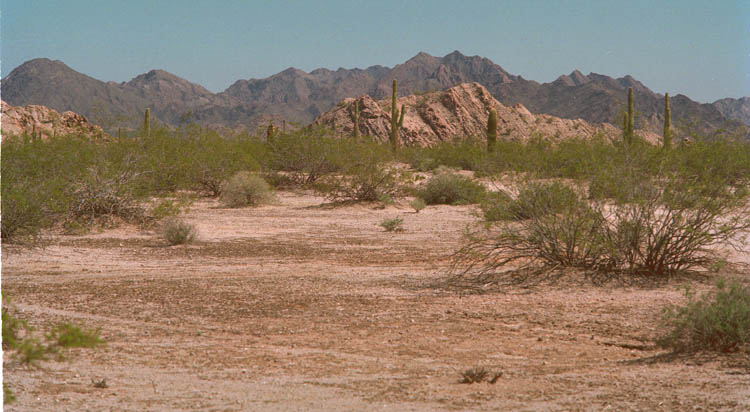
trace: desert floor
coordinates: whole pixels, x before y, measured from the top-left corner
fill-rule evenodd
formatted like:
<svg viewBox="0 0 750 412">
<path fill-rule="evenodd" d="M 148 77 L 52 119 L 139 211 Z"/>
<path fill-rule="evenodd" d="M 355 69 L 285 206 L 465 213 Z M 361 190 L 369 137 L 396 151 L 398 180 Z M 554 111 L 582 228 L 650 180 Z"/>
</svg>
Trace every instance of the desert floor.
<svg viewBox="0 0 750 412">
<path fill-rule="evenodd" d="M 555 283 L 501 289 L 491 286 L 471 289 L 446 283 L 450 254 L 459 247 L 465 227 L 477 221 L 474 206 L 429 206 L 417 214 L 403 202 L 380 210 L 368 203 L 333 207 L 309 192 L 280 192 L 276 204 L 256 208 L 226 209 L 213 200 L 198 200 L 183 217 L 198 227 L 200 240 L 192 245 L 169 247 L 153 233 L 129 225 L 79 236 L 51 235 L 44 247 L 2 246 L 2 292 L 13 299 L 17 314 L 42 332 L 55 323 L 70 321 L 92 328 L 99 328 L 108 345 L 100 349 L 68 349 L 66 361 L 47 360 L 32 368 L 4 355 L 4 378 L 18 397 L 5 411 L 339 411 L 368 410 L 430 411 L 440 410 L 667 411 L 750 410 L 750 352 L 672 356 L 654 345 L 663 306 L 686 301 L 679 287 L 683 280 L 647 285 L 595 284 L 570 274 Z M 503 373 L 496 383 L 461 384 L 461 372 L 476 366 Z M 385 232 L 377 223 L 396 216 L 404 218 L 404 233 Z M 690 280 L 700 290 L 709 290 L 710 278 Z M 91 379 L 106 379 L 109 388 L 94 388 Z M 737 253 L 734 261 L 749 263 L 748 254 Z M 731 274 L 749 280 L 750 272 Z"/>
</svg>

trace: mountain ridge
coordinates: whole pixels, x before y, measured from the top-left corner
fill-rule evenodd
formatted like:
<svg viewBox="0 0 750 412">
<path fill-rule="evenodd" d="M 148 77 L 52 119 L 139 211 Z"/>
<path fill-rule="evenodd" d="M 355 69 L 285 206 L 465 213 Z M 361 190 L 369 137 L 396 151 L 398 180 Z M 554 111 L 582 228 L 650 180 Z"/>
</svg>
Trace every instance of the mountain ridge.
<svg viewBox="0 0 750 412">
<path fill-rule="evenodd" d="M 633 87 L 636 94 L 636 110 L 640 112 L 639 127 L 657 132 L 663 119 L 663 97 L 629 75 L 617 79 L 597 73 L 584 74 L 577 69 L 548 83 L 539 83 L 510 73 L 486 57 L 462 55 L 458 50 L 441 57 L 422 52 L 392 68 L 376 65 L 365 68 L 331 70 L 320 68 L 308 72 L 292 67 L 268 77 L 259 79 L 238 79 L 222 92 L 212 93 L 204 87 L 163 70 L 155 69 L 122 83 L 100 81 L 72 69 L 60 61 L 43 58 L 27 61 L 2 79 L 2 99 L 13 105 L 41 104 L 62 112 L 69 110 L 79 113 L 108 129 L 124 126 L 136 128 L 146 107 L 150 107 L 154 120 L 170 126 L 175 126 L 186 120 L 209 126 L 213 125 L 239 129 L 253 129 L 270 119 L 285 120 L 306 124 L 332 108 L 343 99 L 368 94 L 377 100 L 390 96 L 392 79 L 399 81 L 399 96 L 447 89 L 457 84 L 476 82 L 482 85 L 500 102 L 510 106 L 520 102 L 531 111 L 571 119 L 580 118 L 592 123 L 619 123 L 628 87 Z M 714 103 L 699 103 L 678 94 L 672 101 L 673 124 L 690 121 L 702 132 L 739 127 L 742 122 L 750 126 L 750 98 L 720 100 Z"/>
</svg>

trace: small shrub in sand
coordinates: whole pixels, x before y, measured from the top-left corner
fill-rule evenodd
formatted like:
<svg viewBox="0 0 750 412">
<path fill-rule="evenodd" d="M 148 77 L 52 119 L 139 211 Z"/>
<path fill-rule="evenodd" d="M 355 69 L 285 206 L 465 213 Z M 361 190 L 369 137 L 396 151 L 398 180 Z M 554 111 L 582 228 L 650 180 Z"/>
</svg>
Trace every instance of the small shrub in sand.
<svg viewBox="0 0 750 412">
<path fill-rule="evenodd" d="M 272 188 L 262 177 L 248 172 L 238 172 L 223 184 L 220 199 L 223 204 L 229 207 L 234 207 L 255 206 L 272 201 L 274 197 Z"/>
<path fill-rule="evenodd" d="M 379 226 L 383 227 L 386 231 L 391 232 L 400 232 L 404 231 L 403 226 L 403 218 L 392 218 L 390 219 L 385 219 L 379 223 Z"/>
<path fill-rule="evenodd" d="M 190 244 L 197 238 L 197 230 L 194 225 L 177 218 L 169 218 L 163 224 L 161 230 L 161 236 L 171 245 Z"/>
<path fill-rule="evenodd" d="M 426 204 L 430 205 L 443 204 L 466 204 L 479 203 L 484 197 L 486 193 L 486 189 L 480 184 L 468 177 L 448 172 L 440 172 L 429 180 L 425 186 L 418 191 L 418 196 L 424 200 Z"/>
<path fill-rule="evenodd" d="M 415 213 L 418 213 L 427 206 L 423 199 L 416 197 L 418 198 L 416 198 L 409 202 L 409 206 L 413 208 L 415 211 Z"/>
<path fill-rule="evenodd" d="M 726 352 L 737 350 L 740 345 L 746 345 L 750 343 L 750 289 L 737 281 L 729 281 L 719 280 L 716 290 L 698 297 L 689 289 L 685 290 L 689 301 L 684 307 L 670 307 L 665 310 L 663 322 L 667 332 L 656 341 L 662 346 L 670 348 L 677 352 L 705 350 L 710 350 Z"/>
</svg>

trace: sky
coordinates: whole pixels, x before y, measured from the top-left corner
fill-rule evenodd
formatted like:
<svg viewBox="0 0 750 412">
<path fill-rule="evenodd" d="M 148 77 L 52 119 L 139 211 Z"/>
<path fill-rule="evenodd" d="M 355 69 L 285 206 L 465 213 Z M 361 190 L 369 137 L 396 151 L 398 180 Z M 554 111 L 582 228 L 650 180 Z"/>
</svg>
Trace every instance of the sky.
<svg viewBox="0 0 750 412">
<path fill-rule="evenodd" d="M 422 51 L 440 57 L 457 50 L 466 55 L 485 56 L 512 74 L 545 83 L 576 69 L 618 77 L 630 74 L 657 93 L 684 94 L 699 102 L 711 102 L 724 97 L 750 96 L 750 0 L 590 1 L 494 0 L 414 0 L 402 1 L 380 0 L 274 0 L 129 0 L 125 1 L 79 0 L 0 0 L 0 71 L 3 77 L 25 61 L 41 57 L 62 61 L 75 70 L 103 81 L 127 81 L 152 69 L 162 69 L 219 93 L 239 79 L 265 78 L 292 66 L 308 72 L 317 68 L 365 68 L 372 65 L 395 66 Z"/>
</svg>

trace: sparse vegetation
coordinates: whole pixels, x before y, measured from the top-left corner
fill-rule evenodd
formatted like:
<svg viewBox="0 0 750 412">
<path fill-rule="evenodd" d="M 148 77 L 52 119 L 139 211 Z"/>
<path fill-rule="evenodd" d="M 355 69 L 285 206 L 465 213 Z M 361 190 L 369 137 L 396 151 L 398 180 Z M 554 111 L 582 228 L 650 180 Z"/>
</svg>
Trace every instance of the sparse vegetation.
<svg viewBox="0 0 750 412">
<path fill-rule="evenodd" d="M 8 382 L 3 382 L 3 389 L 4 393 L 3 396 L 4 404 L 9 404 L 13 403 L 16 399 L 16 397 L 14 393 L 10 387 L 7 383 Z"/>
<path fill-rule="evenodd" d="M 163 239 L 166 240 L 169 245 L 179 245 L 192 243 L 197 238 L 197 231 L 196 226 L 183 220 L 176 218 L 169 218 L 163 222 L 160 232 Z"/>
<path fill-rule="evenodd" d="M 106 343 L 100 337 L 100 330 L 86 330 L 82 329 L 78 326 L 71 323 L 63 323 L 52 328 L 46 336 L 48 342 L 61 348 L 77 347 L 86 348 L 92 348 Z"/>
<path fill-rule="evenodd" d="M 274 197 L 272 188 L 262 177 L 248 172 L 238 172 L 222 185 L 221 195 L 220 199 L 225 206 L 234 208 L 238 207 L 255 206 L 270 202 Z"/>
<path fill-rule="evenodd" d="M 574 267 L 592 273 L 615 275 L 619 273 L 642 276 L 666 278 L 692 269 L 709 268 L 716 259 L 712 246 L 720 244 L 740 248 L 746 245 L 745 237 L 750 229 L 750 214 L 747 189 L 736 184 L 725 172 L 710 176 L 694 175 L 692 166 L 686 167 L 674 163 L 674 158 L 661 161 L 653 152 L 637 152 L 635 143 L 630 149 L 623 148 L 612 163 L 618 166 L 617 170 L 605 168 L 594 174 L 589 189 L 589 201 L 583 197 L 581 188 L 575 190 L 559 183 L 526 183 L 521 185 L 515 198 L 502 193 L 488 196 L 482 206 L 486 220 L 496 222 L 488 231 L 475 233 L 457 255 L 461 273 L 476 270 L 484 275 L 497 272 L 511 264 L 520 264 L 522 268 L 541 267 L 547 268 Z M 598 182 L 607 182 L 605 189 L 598 186 Z"/>
<path fill-rule="evenodd" d="M 485 381 L 491 384 L 495 384 L 498 379 L 503 376 L 501 371 L 495 372 L 494 373 L 483 367 L 476 367 L 465 370 L 461 374 L 461 378 L 459 382 L 463 384 L 467 384 L 480 383 Z"/>
<path fill-rule="evenodd" d="M 688 299 L 687 305 L 677 307 L 669 307 L 665 309 L 663 327 L 667 331 L 657 340 L 660 345 L 678 352 L 708 350 L 724 352 L 730 352 L 738 350 L 740 346 L 750 344 L 750 288 L 735 280 L 731 281 L 720 280 L 715 290 L 699 297 L 688 287 L 685 292 Z"/>
<path fill-rule="evenodd" d="M 418 196 L 424 200 L 426 204 L 430 205 L 441 204 L 451 204 L 449 205 L 479 203 L 484 197 L 486 193 L 486 189 L 480 184 L 468 177 L 447 171 L 442 171 L 431 178 L 422 188 L 418 190 Z"/>
<path fill-rule="evenodd" d="M 12 303 L 4 298 L 2 310 L 3 342 L 3 350 L 12 352 L 15 359 L 24 364 L 35 365 L 40 361 L 46 360 L 49 354 L 56 353 L 61 356 L 60 350 L 69 347 L 79 347 L 92 348 L 106 343 L 99 337 L 99 330 L 84 330 L 71 323 L 64 323 L 53 327 L 45 336 L 46 344 L 43 344 L 39 337 L 34 334 L 34 328 L 30 327 L 25 320 L 17 318 L 11 314 Z"/>
<path fill-rule="evenodd" d="M 383 227 L 386 231 L 391 232 L 400 232 L 404 231 L 403 226 L 403 219 L 398 217 L 392 218 L 382 220 L 379 224 L 379 226 Z"/>
<path fill-rule="evenodd" d="M 422 198 L 416 197 L 411 201 L 409 202 L 409 206 L 413 208 L 415 211 L 415 213 L 418 213 L 427 206 L 425 202 Z"/>
</svg>

